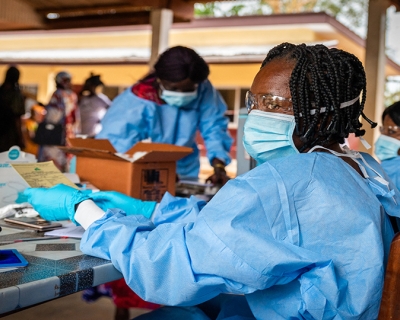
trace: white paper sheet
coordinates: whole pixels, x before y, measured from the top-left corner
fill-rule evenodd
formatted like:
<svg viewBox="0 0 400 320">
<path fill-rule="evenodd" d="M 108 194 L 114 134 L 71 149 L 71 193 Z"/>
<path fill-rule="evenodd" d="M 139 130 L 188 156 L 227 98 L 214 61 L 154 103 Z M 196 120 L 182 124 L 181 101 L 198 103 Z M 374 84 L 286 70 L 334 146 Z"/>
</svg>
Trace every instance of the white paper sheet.
<svg viewBox="0 0 400 320">
<path fill-rule="evenodd" d="M 65 227 L 46 232 L 45 233 L 44 235 L 49 236 L 54 236 L 70 238 L 76 238 L 81 239 L 85 230 L 82 226 L 77 226 L 71 222 L 71 223 L 66 224 Z"/>
</svg>

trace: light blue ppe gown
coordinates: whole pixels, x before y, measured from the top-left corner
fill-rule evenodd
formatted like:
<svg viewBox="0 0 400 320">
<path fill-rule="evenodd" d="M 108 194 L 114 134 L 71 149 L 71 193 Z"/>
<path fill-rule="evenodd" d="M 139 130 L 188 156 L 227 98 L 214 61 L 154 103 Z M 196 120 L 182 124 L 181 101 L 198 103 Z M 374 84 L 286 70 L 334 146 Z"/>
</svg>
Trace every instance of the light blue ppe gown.
<svg viewBox="0 0 400 320">
<path fill-rule="evenodd" d="M 400 156 L 397 157 L 393 158 L 392 158 L 381 162 L 381 165 L 387 174 L 391 179 L 398 189 L 400 190 Z"/>
<path fill-rule="evenodd" d="M 198 97 L 187 106 L 180 108 L 166 104 L 160 106 L 153 102 L 137 97 L 129 88 L 115 98 L 106 114 L 102 120 L 102 130 L 95 138 L 100 139 L 109 139 L 111 143 L 118 152 L 125 152 L 138 142 L 150 138 L 152 142 L 173 144 L 193 148 L 194 152 L 177 162 L 177 173 L 182 177 L 190 177 L 197 178 L 199 173 L 199 152 L 195 139 L 197 130 L 199 130 L 204 140 L 207 151 L 207 156 L 210 161 L 216 157 L 227 164 L 231 161 L 229 151 L 233 141 L 227 130 L 228 120 L 224 115 L 226 111 L 226 105 L 217 91 L 207 79 L 198 86 Z"/>
<path fill-rule="evenodd" d="M 110 260 L 123 275 L 128 285 L 145 300 L 169 306 L 194 306 L 223 293 L 244 294 L 256 319 L 367 319 L 376 319 L 380 303 L 385 268 L 393 231 L 387 214 L 400 217 L 400 194 L 391 181 L 388 188 L 374 179 L 377 175 L 365 166 L 369 178 L 365 179 L 344 161 L 329 153 L 314 152 L 309 154 L 299 154 L 266 162 L 247 173 L 229 181 L 208 204 L 194 205 L 194 197 L 186 202 L 166 194 L 153 215 L 158 221 L 156 225 L 141 215 L 127 216 L 121 211 L 109 211 L 86 230 L 81 241 L 81 249 L 84 253 Z M 386 179 L 390 180 L 376 161 L 369 155 L 363 154 L 366 161 Z M 180 207 L 191 214 L 183 215 L 185 221 L 171 219 Z"/>
</svg>

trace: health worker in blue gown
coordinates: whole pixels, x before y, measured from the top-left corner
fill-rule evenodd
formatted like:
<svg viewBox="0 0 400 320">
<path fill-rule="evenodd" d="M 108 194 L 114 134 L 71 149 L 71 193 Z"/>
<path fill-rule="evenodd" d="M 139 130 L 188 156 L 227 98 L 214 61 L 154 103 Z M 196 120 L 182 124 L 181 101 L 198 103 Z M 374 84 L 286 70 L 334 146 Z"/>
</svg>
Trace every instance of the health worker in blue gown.
<svg viewBox="0 0 400 320">
<path fill-rule="evenodd" d="M 112 144 L 118 152 L 126 152 L 137 142 L 148 139 L 154 142 L 171 144 L 193 148 L 193 153 L 178 161 L 177 166 L 177 173 L 182 178 L 197 178 L 200 172 L 199 151 L 196 140 L 196 134 L 199 130 L 204 141 L 210 163 L 214 168 L 214 174 L 208 179 L 213 183 L 223 185 L 228 179 L 224 167 L 231 162 L 229 151 L 233 141 L 228 132 L 228 119 L 225 115 L 227 107 L 221 96 L 208 80 L 209 68 L 206 62 L 192 49 L 180 45 L 169 49 L 160 55 L 154 66 L 154 71 L 126 90 L 114 100 L 102 121 L 102 131 L 95 137 L 99 139 L 109 139 Z"/>
<path fill-rule="evenodd" d="M 382 121 L 381 134 L 375 144 L 375 154 L 381 161 L 381 165 L 397 187 L 400 190 L 400 100 L 385 109 L 382 115 Z"/>
<path fill-rule="evenodd" d="M 256 168 L 230 181 L 207 203 L 194 197 L 187 199 L 165 195 L 160 203 L 145 202 L 113 193 L 102 192 L 86 195 L 63 185 L 47 189 L 27 189 L 24 194 L 45 219 L 71 219 L 86 228 L 81 243 L 81 250 L 87 254 L 111 260 L 133 291 L 145 300 L 165 305 L 137 319 L 362 319 L 369 320 L 377 318 L 381 298 L 385 267 L 393 234 L 388 215 L 400 217 L 400 194 L 381 167 L 370 155 L 340 147 L 350 132 L 361 138 L 365 134 L 360 117 L 375 126 L 363 113 L 366 94 L 366 77 L 361 61 L 350 53 L 321 45 L 308 46 L 283 43 L 273 48 L 268 54 L 254 80 L 245 99 L 249 114 L 244 127 L 244 145 L 247 151 L 259 164 Z"/>
</svg>

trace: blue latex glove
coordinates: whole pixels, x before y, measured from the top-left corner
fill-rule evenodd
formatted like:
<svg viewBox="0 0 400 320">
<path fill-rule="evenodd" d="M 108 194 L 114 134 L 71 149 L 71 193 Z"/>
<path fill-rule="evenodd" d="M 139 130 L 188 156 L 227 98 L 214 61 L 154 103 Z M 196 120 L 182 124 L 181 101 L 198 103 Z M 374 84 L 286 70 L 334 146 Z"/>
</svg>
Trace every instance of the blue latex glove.
<svg viewBox="0 0 400 320">
<path fill-rule="evenodd" d="M 144 201 L 130 197 L 124 194 L 114 191 L 102 191 L 100 192 L 95 192 L 90 194 L 89 198 L 93 200 L 103 211 L 107 211 L 107 209 L 117 208 L 122 210 L 128 215 L 139 214 L 149 218 L 153 212 L 157 202 L 151 201 Z"/>
<path fill-rule="evenodd" d="M 83 201 L 88 199 L 88 195 L 80 190 L 61 184 L 55 186 L 50 188 L 28 188 L 24 191 L 24 195 L 28 198 L 28 202 L 32 204 L 33 208 L 38 212 L 43 219 L 51 221 L 64 220 L 69 219 L 76 224 L 78 223 L 74 220 L 75 210 L 75 205 Z"/>
</svg>

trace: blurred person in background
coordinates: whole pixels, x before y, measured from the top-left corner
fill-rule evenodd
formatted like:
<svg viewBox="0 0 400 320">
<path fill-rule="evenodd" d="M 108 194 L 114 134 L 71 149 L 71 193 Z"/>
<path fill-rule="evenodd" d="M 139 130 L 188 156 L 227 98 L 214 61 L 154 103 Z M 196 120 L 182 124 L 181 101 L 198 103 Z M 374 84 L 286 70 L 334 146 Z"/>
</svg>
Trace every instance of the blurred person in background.
<svg viewBox="0 0 400 320">
<path fill-rule="evenodd" d="M 194 152 L 177 162 L 177 175 L 183 179 L 197 179 L 200 171 L 200 154 L 196 141 L 196 132 L 200 132 L 204 140 L 207 151 L 207 156 L 215 172 L 207 179 L 213 183 L 222 186 L 229 180 L 224 167 L 231 162 L 229 152 L 232 142 L 228 129 L 228 120 L 225 114 L 227 107 L 221 96 L 208 80 L 209 68 L 206 62 L 192 49 L 180 45 L 169 49 L 160 55 L 154 66 L 154 70 L 114 99 L 102 121 L 102 131 L 96 135 L 96 139 L 108 139 L 118 152 L 126 152 L 136 143 L 143 140 L 149 139 L 153 142 L 166 143 L 193 148 Z M 153 309 L 159 306 L 141 300 L 125 283 L 122 279 L 108 284 L 116 307 L 115 319 L 129 319 L 129 308 L 138 307 Z M 89 301 L 91 296 L 97 296 L 98 287 L 85 291 L 85 295 Z"/>
<path fill-rule="evenodd" d="M 19 82 L 20 72 L 16 66 L 10 66 L 6 72 L 4 81 L 0 88 L 0 152 L 8 151 L 11 146 L 18 146 L 22 149 L 25 145 L 21 127 L 21 118 L 25 113 L 24 97 L 20 89 Z"/>
<path fill-rule="evenodd" d="M 228 119 L 225 115 L 227 107 L 221 96 L 208 80 L 209 68 L 206 62 L 192 49 L 181 46 L 176 46 L 168 49 L 160 55 L 154 66 L 154 70 L 114 99 L 102 122 L 102 131 L 95 137 L 99 139 L 108 139 L 118 152 L 126 152 L 137 142 L 148 139 L 154 142 L 171 144 L 193 148 L 193 153 L 185 157 L 177 162 L 177 172 L 179 177 L 184 179 L 188 178 L 197 179 L 200 171 L 200 154 L 196 141 L 196 132 L 200 132 L 207 150 L 207 156 L 214 169 L 214 174 L 208 178 L 212 183 L 222 185 L 229 180 L 224 167 L 231 162 L 229 152 L 233 141 L 228 132 Z"/>
<path fill-rule="evenodd" d="M 46 113 L 46 109 L 42 103 L 37 102 L 30 108 L 30 112 L 26 114 L 28 117 L 23 120 L 22 130 L 24 138 L 25 143 L 25 147 L 22 151 L 33 154 L 37 157 L 39 149 L 39 145 L 34 141 L 37 129 L 39 124 L 44 121 Z"/>
<path fill-rule="evenodd" d="M 79 109 L 81 120 L 81 134 L 86 136 L 92 138 L 101 131 L 101 121 L 105 114 L 108 108 L 111 103 L 111 101 L 106 95 L 102 93 L 102 89 L 104 85 L 100 78 L 100 75 L 91 74 L 91 76 L 86 80 L 82 89 L 79 95 Z"/>
<path fill-rule="evenodd" d="M 76 93 L 71 90 L 71 75 L 65 71 L 61 71 L 55 76 L 56 90 L 53 94 L 49 102 L 46 106 L 46 116 L 42 126 L 49 132 L 53 129 L 54 133 L 48 133 L 48 136 L 51 137 L 51 142 L 46 142 L 44 138 L 39 144 L 41 144 L 38 159 L 40 161 L 48 161 L 52 160 L 55 164 L 62 172 L 66 172 L 69 170 L 68 166 L 69 160 L 73 157 L 60 150 L 57 146 L 62 146 L 67 144 L 67 138 L 74 138 L 76 134 L 80 132 L 80 120 Z M 39 126 L 36 136 L 36 141 L 38 138 L 40 128 Z M 57 140 L 55 143 L 52 139 L 57 135 Z"/>
</svg>

